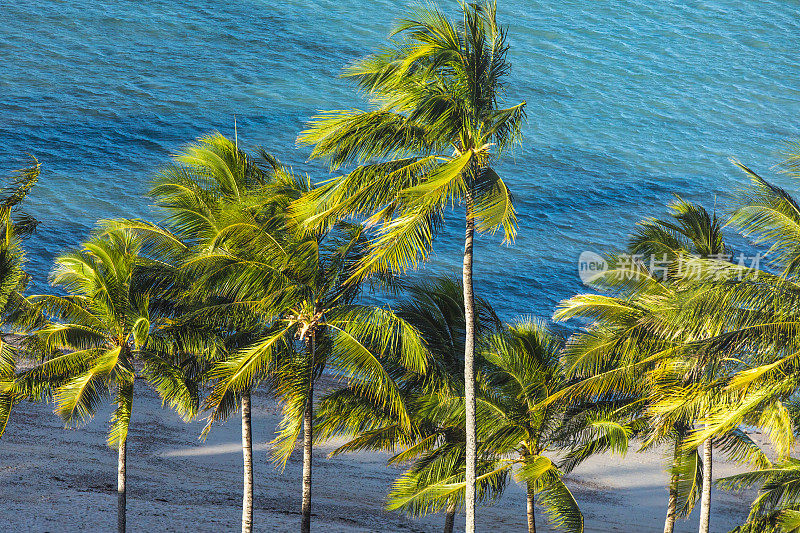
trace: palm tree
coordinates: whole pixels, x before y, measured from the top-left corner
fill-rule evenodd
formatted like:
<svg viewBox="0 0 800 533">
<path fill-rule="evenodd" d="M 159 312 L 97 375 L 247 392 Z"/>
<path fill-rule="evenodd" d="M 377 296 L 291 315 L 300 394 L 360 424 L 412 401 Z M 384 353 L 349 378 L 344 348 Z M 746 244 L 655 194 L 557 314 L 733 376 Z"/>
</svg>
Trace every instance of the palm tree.
<svg viewBox="0 0 800 533">
<path fill-rule="evenodd" d="M 726 326 L 724 333 L 706 342 L 710 345 L 723 348 L 737 354 L 748 363 L 740 371 L 716 384 L 728 400 L 719 404 L 708 417 L 706 430 L 695 435 L 694 440 L 742 424 L 763 426 L 780 456 L 787 457 L 795 440 L 788 406 L 800 383 L 800 375 L 797 371 L 797 358 L 800 341 L 797 312 L 800 293 L 798 278 L 800 271 L 800 210 L 796 200 L 786 191 L 770 183 L 747 167 L 735 162 L 750 177 L 752 184 L 739 198 L 740 206 L 734 213 L 731 223 L 758 245 L 769 245 L 766 255 L 772 257 L 772 266 L 781 271 L 777 274 L 757 264 L 732 266 L 717 271 L 714 278 L 697 286 L 695 292 L 689 295 L 710 320 L 724 322 Z M 799 175 L 800 145 L 791 145 L 784 166 L 793 178 Z"/>
<path fill-rule="evenodd" d="M 40 164 L 34 159 L 32 165 L 18 171 L 7 180 L 8 184 L 2 190 L 0 201 L 0 320 L 5 330 L 12 326 L 31 311 L 23 296 L 28 280 L 28 276 L 24 269 L 25 255 L 21 245 L 21 239 L 31 233 L 38 223 L 32 216 L 20 210 L 21 203 L 38 180 Z M 0 336 L 0 437 L 3 434 L 14 402 L 25 396 L 15 385 L 17 366 L 16 359 L 17 349 Z"/>
<path fill-rule="evenodd" d="M 534 501 L 537 496 L 548 511 L 548 519 L 552 525 L 569 532 L 583 532 L 583 517 L 573 496 L 564 483 L 553 459 L 547 455 L 557 453 L 563 446 L 559 430 L 563 423 L 565 411 L 555 403 L 539 409 L 533 407 L 569 384 L 560 361 L 563 340 L 540 322 L 529 321 L 510 326 L 505 333 L 493 336 L 484 354 L 488 367 L 479 397 L 479 408 L 483 411 L 480 440 L 496 454 L 507 459 L 501 468 L 519 467 L 515 478 L 526 485 L 528 526 L 529 533 L 536 532 Z"/>
<path fill-rule="evenodd" d="M 204 328 L 209 335 L 220 339 L 223 345 L 218 357 L 245 347 L 265 331 L 258 317 L 252 317 L 245 323 L 243 316 L 233 329 L 229 320 L 219 321 L 202 313 L 203 308 L 216 306 L 227 302 L 213 300 L 214 289 L 197 285 L 194 275 L 198 258 L 210 254 L 209 250 L 224 254 L 227 243 L 238 238 L 237 234 L 252 235 L 246 228 L 254 226 L 261 227 L 266 212 L 268 216 L 273 208 L 262 205 L 269 196 L 268 190 L 290 177 L 288 172 L 274 157 L 259 149 L 253 157 L 238 148 L 238 143 L 216 133 L 201 138 L 186 147 L 174 157 L 173 163 L 161 169 L 155 179 L 150 193 L 158 207 L 167 214 L 157 225 L 141 221 L 119 221 L 113 226 L 136 232 L 155 256 L 168 258 L 171 263 L 179 266 L 175 276 L 164 277 L 164 270 L 156 273 L 161 278 L 153 281 L 159 286 L 161 296 L 172 305 L 181 305 L 180 320 L 187 327 Z M 214 421 L 226 418 L 234 411 L 240 410 L 242 427 L 243 476 L 242 532 L 252 532 L 253 516 L 253 476 L 250 390 L 244 390 L 221 401 L 215 413 Z M 211 429 L 209 423 L 204 433 Z"/>
<path fill-rule="evenodd" d="M 264 151 L 260 151 L 260 157 L 251 157 L 238 148 L 238 140 L 233 142 L 219 134 L 212 134 L 189 146 L 175 158 L 174 164 L 163 169 L 156 178 L 151 193 L 157 205 L 169 213 L 163 224 L 194 249 L 201 248 L 215 249 L 224 246 L 225 236 L 235 231 L 238 224 L 250 221 L 248 199 L 256 191 L 266 187 L 286 171 L 278 161 Z M 226 418 L 239 405 L 241 414 L 243 465 L 242 533 L 252 532 L 254 479 L 253 472 L 251 414 L 251 393 L 246 390 L 228 400 L 219 404 L 225 408 L 216 411 L 217 419 Z M 252 323 L 233 331 L 224 324 L 214 328 L 223 339 L 229 352 L 247 345 L 262 328 Z M 201 302 L 193 302 L 195 306 L 208 304 L 208 295 L 204 295 Z M 231 211 L 235 211 L 237 216 L 231 217 Z"/>
<path fill-rule="evenodd" d="M 508 70 L 506 32 L 496 21 L 496 3 L 490 1 L 480 4 L 461 3 L 461 17 L 453 23 L 439 9 L 421 8 L 400 23 L 384 51 L 357 62 L 346 71 L 373 100 L 373 110 L 330 111 L 314 118 L 298 142 L 314 146 L 310 157 L 329 160 L 332 170 L 349 163 L 360 165 L 347 174 L 320 186 L 297 211 L 310 227 L 326 227 L 336 220 L 348 217 L 366 217 L 375 230 L 369 254 L 355 275 L 360 276 L 379 270 L 401 271 L 415 266 L 427 256 L 446 207 L 456 203 L 465 204 L 465 243 L 462 274 L 466 315 L 465 356 L 467 462 L 466 528 L 469 533 L 474 532 L 476 452 L 474 375 L 475 313 L 473 282 L 473 243 L 475 230 L 493 232 L 502 226 L 507 240 L 515 238 L 516 220 L 511 195 L 505 184 L 490 164 L 520 136 L 526 102 L 502 109 L 500 103 Z"/>
<path fill-rule="evenodd" d="M 534 504 L 537 498 L 545 506 L 550 525 L 568 532 L 583 532 L 583 517 L 573 496 L 562 480 L 562 474 L 552 458 L 563 449 L 563 429 L 565 410 L 559 405 L 543 405 L 544 400 L 568 385 L 559 358 L 563 341 L 540 322 L 530 321 L 510 326 L 506 331 L 492 335 L 482 353 L 482 362 L 478 376 L 479 390 L 477 401 L 481 465 L 479 480 L 489 484 L 493 493 L 500 493 L 513 471 L 518 481 L 526 486 L 528 531 L 536 531 Z M 464 473 L 449 467 L 463 447 L 449 441 L 431 450 L 418 445 L 398 457 L 419 456 L 412 468 L 398 480 L 390 497 L 390 509 L 403 507 L 426 508 L 447 500 L 465 489 Z M 464 397 L 430 395 L 426 406 L 436 420 L 458 420 L 463 417 Z"/>
<path fill-rule="evenodd" d="M 197 359 L 193 355 L 201 346 L 189 331 L 173 326 L 168 314 L 158 312 L 150 302 L 151 293 L 148 277 L 141 274 L 157 266 L 140 255 L 142 244 L 131 232 L 113 231 L 84 243 L 82 249 L 58 257 L 52 281 L 67 292 L 66 296 L 37 295 L 29 297 L 29 302 L 51 320 L 34 331 L 35 338 L 49 354 L 43 363 L 17 378 L 20 387 L 46 397 L 51 390 L 57 413 L 69 423 L 77 423 L 90 419 L 103 400 L 112 398 L 115 407 L 107 442 L 118 450 L 118 504 L 117 527 L 121 533 L 126 529 L 126 484 L 127 438 L 134 397 L 134 385 L 137 378 L 151 386 L 162 399 L 187 420 L 198 411 L 198 398 L 195 380 L 198 373 Z"/>
<path fill-rule="evenodd" d="M 757 264 L 728 266 L 713 272 L 704 264 L 707 276 L 685 297 L 692 302 L 689 312 L 703 314 L 707 320 L 724 324 L 724 331 L 702 343 L 697 349 L 725 350 L 743 361 L 735 373 L 721 377 L 711 384 L 716 390 L 717 400 L 703 420 L 705 428 L 694 433 L 690 440 L 694 443 L 744 424 L 759 426 L 764 429 L 781 461 L 774 466 L 768 464 L 755 472 L 723 480 L 723 487 L 736 487 L 762 483 L 762 493 L 754 503 L 748 522 L 741 526 L 740 531 L 790 531 L 797 527 L 797 515 L 793 503 L 796 466 L 789 457 L 795 440 L 795 397 L 800 381 L 797 370 L 798 338 L 798 268 L 800 264 L 800 209 L 795 199 L 784 190 L 770 183 L 744 165 L 735 163 L 750 176 L 753 185 L 740 196 L 740 206 L 732 216 L 732 223 L 757 244 L 766 244 L 777 274 Z M 793 144 L 783 167 L 793 176 L 798 176 L 799 147 Z M 673 404 L 690 401 L 693 391 L 679 389 L 664 403 Z M 675 318 L 680 319 L 686 315 L 677 314 Z"/>
<path fill-rule="evenodd" d="M 318 442 L 337 437 L 346 437 L 351 439 L 333 451 L 331 455 L 362 450 L 378 450 L 394 453 L 388 462 L 392 464 L 417 459 L 398 484 L 413 491 L 430 484 L 430 479 L 464 474 L 464 454 L 465 432 L 463 419 L 437 417 L 429 407 L 443 395 L 463 396 L 463 349 L 465 322 L 463 289 L 459 281 L 444 277 L 410 286 L 406 290 L 407 297 L 396 305 L 396 313 L 421 334 L 431 354 L 430 362 L 423 373 L 413 372 L 390 362 L 383 363 L 401 393 L 411 422 L 410 431 L 405 429 L 399 417 L 391 413 L 383 403 L 360 393 L 354 386 L 337 389 L 320 400 L 316 424 Z M 464 495 L 463 490 L 443 499 L 434 498 L 421 503 L 418 498 L 401 509 L 411 515 L 418 515 L 441 511 L 446 511 L 444 533 L 452 533 L 457 509 L 463 505 Z M 476 304 L 478 338 L 500 330 L 501 324 L 489 303 L 477 297 Z M 499 495 L 496 479 L 488 479 L 479 485 L 479 492 L 486 500 Z M 437 467 L 446 471 L 437 473 Z"/>
<path fill-rule="evenodd" d="M 410 423 L 398 390 L 382 364 L 384 358 L 396 357 L 396 364 L 421 372 L 427 363 L 428 353 L 417 331 L 388 308 L 361 305 L 356 302 L 361 285 L 348 282 L 363 256 L 365 246 L 362 227 L 339 223 L 322 236 L 294 239 L 297 234 L 290 226 L 284 227 L 279 241 L 256 226 L 250 226 L 247 238 L 237 238 L 223 254 L 217 251 L 198 257 L 198 265 L 204 266 L 198 286 L 218 289 L 216 295 L 226 302 L 208 310 L 232 320 L 257 313 L 268 328 L 267 333 L 250 346 L 217 365 L 212 374 L 218 382 L 207 403 L 214 409 L 219 409 L 225 396 L 249 390 L 266 379 L 282 400 L 284 416 L 274 446 L 273 459 L 284 467 L 301 433 L 303 445 L 302 532 L 310 531 L 314 393 L 315 383 L 326 369 L 362 392 L 378 399 L 408 427 Z M 276 247 L 284 252 L 283 263 L 279 267 L 274 251 Z"/>
<path fill-rule="evenodd" d="M 722 234 L 722 225 L 715 213 L 709 214 L 704 208 L 679 199 L 671 205 L 673 221 L 652 219 L 640 224 L 640 230 L 634 237 L 630 247 L 633 254 L 640 253 L 673 261 L 680 260 L 683 254 L 688 253 L 696 256 L 723 260 L 729 254 Z M 708 533 L 710 516 L 710 495 L 712 479 L 712 449 L 713 441 L 710 437 L 703 443 L 703 481 L 701 493 L 700 533 Z M 701 366 L 692 369 L 694 374 L 715 376 L 719 371 L 719 360 L 712 357 L 700 362 Z"/>
<path fill-rule="evenodd" d="M 695 312 L 702 312 L 708 320 L 723 323 L 726 327 L 721 334 L 704 342 L 702 348 L 728 351 L 744 362 L 734 374 L 720 377 L 714 384 L 719 400 L 705 419 L 706 428 L 691 436 L 694 442 L 745 424 L 763 427 L 782 463 L 724 482 L 724 486 L 763 483 L 762 494 L 754 503 L 751 514 L 742 531 L 766 530 L 772 528 L 789 531 L 797 527 L 792 488 L 795 466 L 789 456 L 795 441 L 795 397 L 800 381 L 797 370 L 798 336 L 798 276 L 800 264 L 800 209 L 796 200 L 786 191 L 772 184 L 744 165 L 734 162 L 751 178 L 751 186 L 739 198 L 739 206 L 732 218 L 732 224 L 758 245 L 767 245 L 772 264 L 763 268 L 756 262 L 750 265 L 731 265 L 708 276 L 688 294 Z M 799 175 L 800 145 L 790 145 L 783 167 L 793 178 Z M 689 390 L 673 394 L 672 403 L 684 401 L 692 394 Z"/>
<path fill-rule="evenodd" d="M 659 273 L 640 261 L 616 259 L 611 261 L 612 268 L 593 281 L 597 287 L 616 290 L 618 296 L 580 295 L 563 302 L 554 317 L 561 319 L 579 316 L 595 321 L 586 330 L 572 339 L 567 351 L 571 375 L 585 377 L 568 392 L 578 398 L 625 397 L 647 403 L 651 429 L 645 443 L 649 446 L 665 439 L 673 441 L 674 453 L 668 510 L 664 532 L 673 531 L 676 516 L 690 513 L 699 492 L 702 501 L 700 531 L 707 532 L 709 527 L 712 450 L 712 437 L 734 458 L 764 466 L 769 461 L 741 430 L 732 426 L 705 436 L 703 460 L 693 450 L 687 454 L 681 450 L 691 442 L 687 437 L 695 422 L 708 416 L 719 396 L 714 390 L 718 379 L 732 372 L 735 361 L 728 357 L 729 351 L 714 345 L 702 350 L 699 343 L 717 336 L 725 327 L 723 320 L 710 320 L 691 303 L 699 271 L 692 268 L 703 263 L 711 273 L 736 266 L 724 260 L 727 254 L 718 219 L 701 208 L 678 199 L 673 205 L 670 220 L 648 219 L 641 224 L 630 245 L 631 253 L 649 255 L 663 261 L 664 269 Z M 676 401 L 676 391 L 690 393 Z M 696 485 L 702 479 L 702 489 Z"/>
</svg>

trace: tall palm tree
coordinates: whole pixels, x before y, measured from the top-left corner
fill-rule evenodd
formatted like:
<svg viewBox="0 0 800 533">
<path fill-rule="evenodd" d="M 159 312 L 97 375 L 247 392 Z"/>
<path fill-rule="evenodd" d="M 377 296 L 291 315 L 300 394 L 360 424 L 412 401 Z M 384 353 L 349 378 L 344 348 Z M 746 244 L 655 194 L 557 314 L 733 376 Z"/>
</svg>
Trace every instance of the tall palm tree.
<svg viewBox="0 0 800 533">
<path fill-rule="evenodd" d="M 34 159 L 32 165 L 16 172 L 9 178 L 0 198 L 0 323 L 6 331 L 26 316 L 31 311 L 23 296 L 28 280 L 28 274 L 24 271 L 25 255 L 21 245 L 21 239 L 28 235 L 35 229 L 37 222 L 33 217 L 20 209 L 21 204 L 33 186 L 37 183 L 40 172 L 40 164 Z M 0 437 L 3 434 L 14 402 L 25 396 L 15 385 L 17 349 L 0 336 Z"/>
<path fill-rule="evenodd" d="M 225 254 L 228 241 L 237 240 L 239 234 L 251 236 L 247 228 L 254 226 L 261 227 L 275 208 L 269 207 L 270 188 L 289 178 L 289 173 L 275 158 L 260 149 L 252 156 L 239 149 L 238 143 L 216 133 L 201 138 L 186 147 L 174 157 L 172 164 L 161 169 L 154 180 L 150 193 L 155 202 L 166 214 L 159 224 L 137 221 L 118 221 L 114 226 L 136 232 L 154 257 L 164 257 L 179 267 L 173 277 L 162 270 L 155 274 L 161 278 L 153 281 L 159 286 L 162 298 L 181 307 L 180 320 L 186 327 L 203 328 L 209 335 L 220 339 L 224 347 L 218 357 L 245 347 L 265 331 L 259 317 L 251 316 L 247 322 L 241 314 L 234 329 L 228 320 L 219 321 L 202 313 L 204 307 L 222 305 L 225 301 L 215 301 L 213 288 L 197 286 L 194 274 L 199 256 L 205 256 L 211 252 Z M 241 412 L 243 468 L 242 532 L 252 532 L 254 491 L 250 391 L 245 390 L 224 399 L 215 413 L 215 420 L 226 418 L 237 409 Z"/>
<path fill-rule="evenodd" d="M 113 231 L 85 242 L 81 249 L 58 257 L 51 281 L 68 293 L 64 296 L 40 295 L 29 297 L 29 302 L 51 320 L 34 330 L 35 338 L 49 354 L 43 363 L 17 378 L 20 387 L 44 395 L 51 391 L 56 404 L 56 411 L 69 423 L 78 423 L 91 417 L 103 400 L 110 399 L 116 405 L 107 442 L 118 450 L 118 499 L 117 530 L 122 533 L 126 530 L 127 439 L 137 378 L 152 387 L 166 403 L 187 419 L 198 411 L 198 398 L 195 381 L 198 370 L 197 360 L 192 354 L 200 346 L 190 333 L 173 326 L 170 315 L 159 312 L 150 303 L 151 291 L 148 277 L 141 274 L 156 266 L 140 255 L 142 244 L 131 232 Z"/>
<path fill-rule="evenodd" d="M 454 22 L 436 8 L 420 8 L 398 25 L 385 50 L 358 62 L 345 71 L 372 98 L 373 108 L 368 111 L 355 110 L 332 111 L 316 116 L 298 142 L 314 146 L 310 157 L 327 159 L 334 170 L 345 164 L 358 164 L 357 168 L 317 189 L 299 210 L 310 226 L 323 227 L 343 217 L 369 217 L 369 224 L 376 226 L 370 253 L 356 275 L 378 270 L 402 270 L 415 267 L 428 253 L 446 207 L 459 202 L 465 205 L 465 242 L 462 273 L 467 324 L 465 335 L 465 358 L 467 453 L 466 527 L 469 533 L 474 531 L 476 443 L 474 382 L 475 312 L 473 282 L 473 244 L 475 230 L 493 232 L 502 226 L 507 241 L 515 238 L 516 220 L 511 193 L 490 164 L 520 136 L 526 102 L 502 108 L 501 100 L 508 71 L 506 32 L 497 22 L 495 2 L 477 4 L 460 3 L 461 14 Z"/>
<path fill-rule="evenodd" d="M 712 438 L 734 457 L 760 465 L 768 464 L 766 456 L 735 426 L 706 436 L 702 460 L 694 451 L 684 452 L 689 432 L 696 422 L 706 417 L 718 396 L 714 391 L 715 379 L 732 371 L 729 351 L 720 349 L 700 349 L 698 342 L 716 337 L 724 328 L 724 322 L 710 320 L 687 303 L 695 285 L 695 263 L 706 263 L 713 272 L 735 266 L 725 260 L 727 254 L 718 219 L 701 208 L 678 199 L 671 207 L 671 218 L 667 220 L 648 219 L 641 224 L 630 245 L 630 252 L 656 258 L 664 267 L 659 272 L 640 261 L 612 259 L 612 268 L 593 280 L 597 287 L 616 290 L 617 296 L 580 295 L 561 303 L 555 317 L 561 319 L 578 316 L 594 320 L 587 330 L 573 338 L 568 349 L 571 373 L 586 378 L 569 390 L 575 397 L 600 396 L 639 398 L 648 405 L 650 430 L 647 445 L 670 439 L 674 447 L 670 495 L 664 532 L 673 531 L 676 516 L 690 513 L 697 497 L 702 498 L 700 532 L 707 532 L 709 527 L 712 449 Z M 692 396 L 675 403 L 675 390 L 692 391 Z"/>
<path fill-rule="evenodd" d="M 738 486 L 763 483 L 762 493 L 754 503 L 748 522 L 741 527 L 741 531 L 794 530 L 797 526 L 793 486 L 796 467 L 788 457 L 795 442 L 795 397 L 800 381 L 797 356 L 800 345 L 797 326 L 798 280 L 800 261 L 800 209 L 795 199 L 786 191 L 770 183 L 744 165 L 735 163 L 751 177 L 752 185 L 739 197 L 740 206 L 733 215 L 732 223 L 756 244 L 769 246 L 767 253 L 772 259 L 772 265 L 730 265 L 707 276 L 686 297 L 692 301 L 691 314 L 702 313 L 708 320 L 724 324 L 724 332 L 703 342 L 697 349 L 723 349 L 737 356 L 744 363 L 731 375 L 723 376 L 713 384 L 719 399 L 704 419 L 705 428 L 694 433 L 691 438 L 695 443 L 721 432 L 746 424 L 762 427 L 782 461 L 774 466 L 762 466 L 760 470 L 724 481 L 723 486 Z M 794 177 L 798 177 L 799 146 L 793 144 L 783 167 Z M 694 393 L 679 389 L 665 403 L 686 403 Z M 713 271 L 707 265 L 702 265 L 708 273 Z M 674 319 L 684 318 L 679 313 Z"/>
<path fill-rule="evenodd" d="M 361 450 L 378 450 L 394 453 L 388 462 L 392 464 L 417 459 L 404 476 L 401 484 L 414 490 L 430 484 L 430 479 L 464 474 L 464 419 L 437 417 L 429 407 L 441 397 L 453 394 L 463 397 L 463 350 L 465 322 L 463 288 L 459 282 L 450 278 L 438 278 L 433 281 L 412 285 L 406 289 L 406 297 L 395 306 L 397 314 L 420 332 L 431 354 L 430 362 L 423 373 L 414 372 L 388 361 L 383 364 L 401 392 L 411 423 L 410 432 L 383 403 L 361 393 L 354 387 L 345 387 L 331 392 L 321 399 L 317 415 L 317 439 L 322 441 L 337 437 L 351 439 L 333 451 L 332 455 Z M 463 505 L 464 495 L 463 490 L 444 499 L 416 500 L 402 507 L 403 512 L 413 515 L 442 511 L 446 512 L 444 533 L 452 533 L 457 509 Z M 500 330 L 501 323 L 488 302 L 477 297 L 476 304 L 478 338 Z M 496 479 L 486 479 L 479 487 L 479 492 L 487 499 L 498 495 Z"/>
<path fill-rule="evenodd" d="M 315 383 L 326 370 L 362 392 L 378 399 L 408 427 L 410 423 L 398 390 L 382 364 L 383 359 L 396 357 L 396 363 L 419 372 L 427 365 L 428 353 L 417 331 L 388 308 L 357 304 L 361 285 L 349 281 L 362 258 L 365 246 L 362 227 L 339 223 L 323 235 L 297 239 L 290 225 L 284 227 L 281 240 L 270 243 L 258 238 L 260 229 L 253 226 L 250 237 L 233 242 L 225 254 L 215 252 L 198 257 L 198 265 L 202 264 L 200 287 L 216 287 L 218 296 L 227 302 L 215 306 L 214 312 L 235 321 L 243 312 L 247 317 L 257 312 L 268 327 L 268 332 L 251 345 L 218 364 L 212 374 L 218 383 L 208 399 L 208 406 L 218 410 L 227 395 L 247 390 L 266 380 L 273 386 L 284 404 L 279 434 L 274 441 L 273 457 L 278 464 L 285 466 L 301 433 L 303 445 L 303 478 L 301 516 L 301 532 L 310 531 L 314 395 Z M 275 247 L 285 251 L 283 266 L 276 270 Z"/>
<path fill-rule="evenodd" d="M 800 336 L 797 327 L 797 312 L 800 293 L 800 208 L 791 194 L 769 182 L 747 167 L 736 162 L 748 175 L 753 183 L 739 198 L 740 206 L 734 213 L 731 223 L 756 244 L 770 246 L 764 255 L 771 257 L 771 265 L 737 265 L 718 270 L 690 296 L 696 304 L 710 319 L 727 324 L 724 333 L 708 341 L 711 346 L 725 348 L 747 360 L 748 364 L 736 374 L 715 384 L 726 394 L 727 401 L 719 405 L 708 417 L 706 430 L 695 435 L 694 440 L 703 438 L 708 434 L 745 423 L 764 427 L 779 455 L 788 456 L 795 439 L 788 406 L 800 383 L 800 375 L 797 371 Z M 799 177 L 800 146 L 792 145 L 784 165 L 792 177 Z"/>
</svg>

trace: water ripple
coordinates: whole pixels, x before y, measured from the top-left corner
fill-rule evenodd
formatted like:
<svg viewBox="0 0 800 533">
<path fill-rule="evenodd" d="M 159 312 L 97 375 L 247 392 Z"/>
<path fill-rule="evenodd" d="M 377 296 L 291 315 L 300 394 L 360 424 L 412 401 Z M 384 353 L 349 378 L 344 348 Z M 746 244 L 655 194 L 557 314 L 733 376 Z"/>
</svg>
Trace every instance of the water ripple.
<svg viewBox="0 0 800 533">
<path fill-rule="evenodd" d="M 507 98 L 529 102 L 529 119 L 523 144 L 498 168 L 516 192 L 520 222 L 519 240 L 513 247 L 501 247 L 497 238 L 482 239 L 477 249 L 477 287 L 508 318 L 518 314 L 549 316 L 554 303 L 580 289 L 574 262 L 583 249 L 606 250 L 623 245 L 632 225 L 642 217 L 658 215 L 675 193 L 713 207 L 745 180 L 726 160 L 732 155 L 765 172 L 775 161 L 782 142 L 797 136 L 796 116 L 800 115 L 800 71 L 796 59 L 800 32 L 797 1 L 712 0 L 676 3 L 623 0 L 615 2 L 500 0 L 500 17 L 510 25 L 513 68 Z M 55 254 L 85 238 L 97 218 L 153 215 L 144 194 L 154 170 L 186 141 L 215 129 L 231 135 L 236 114 L 240 137 L 247 146 L 264 145 L 297 169 L 322 179 L 328 173 L 293 144 L 301 125 L 317 110 L 364 105 L 348 82 L 337 77 L 342 66 L 378 47 L 411 1 L 322 0 L 244 1 L 229 5 L 203 0 L 110 1 L 47 0 L 0 4 L 4 24 L 0 36 L 0 167 L 9 170 L 23 163 L 25 153 L 34 153 L 46 168 L 30 207 L 45 223 L 29 245 L 35 287 L 43 288 Z M 429 269 L 441 274 L 460 270 L 460 217 L 454 215 L 442 234 Z M 795 187 L 779 176 L 781 185 Z"/>
</svg>

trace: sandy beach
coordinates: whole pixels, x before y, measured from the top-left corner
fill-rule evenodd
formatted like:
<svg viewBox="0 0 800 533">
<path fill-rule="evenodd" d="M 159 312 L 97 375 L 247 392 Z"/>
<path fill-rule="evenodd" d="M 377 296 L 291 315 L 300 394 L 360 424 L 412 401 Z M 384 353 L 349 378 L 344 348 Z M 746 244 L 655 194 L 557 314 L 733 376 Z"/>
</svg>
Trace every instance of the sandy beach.
<svg viewBox="0 0 800 533">
<path fill-rule="evenodd" d="M 0 446 L 0 531 L 54 532 L 110 531 L 116 523 L 116 452 L 105 445 L 105 435 L 110 409 L 102 410 L 94 420 L 79 429 L 65 429 L 48 405 L 24 403 L 16 407 Z M 205 442 L 197 440 L 203 422 L 185 424 L 146 387 L 138 387 L 128 448 L 128 524 L 130 531 L 236 531 L 240 526 L 241 471 L 240 424 L 236 417 L 215 428 Z M 442 528 L 444 518 L 441 514 L 414 520 L 383 510 L 384 497 L 399 469 L 385 466 L 385 454 L 366 453 L 327 458 L 333 444 L 318 446 L 315 452 L 312 530 L 323 532 L 437 532 Z M 662 532 L 667 493 L 662 450 L 645 453 L 630 453 L 624 458 L 599 455 L 577 469 L 567 481 L 583 510 L 587 532 Z M 301 451 L 297 449 L 284 472 L 277 471 L 268 460 L 268 445 L 280 415 L 278 404 L 263 393 L 253 399 L 253 439 L 255 447 L 255 531 L 297 532 L 299 513 Z M 523 491 L 513 483 L 499 502 L 479 509 L 478 527 L 481 532 L 525 531 L 525 508 Z M 713 491 L 712 531 L 728 531 L 745 517 L 753 495 Z M 689 520 L 678 522 L 676 532 L 697 531 L 698 509 Z M 739 469 L 717 457 L 714 477 L 732 473 Z M 539 531 L 549 531 L 541 521 Z"/>
</svg>

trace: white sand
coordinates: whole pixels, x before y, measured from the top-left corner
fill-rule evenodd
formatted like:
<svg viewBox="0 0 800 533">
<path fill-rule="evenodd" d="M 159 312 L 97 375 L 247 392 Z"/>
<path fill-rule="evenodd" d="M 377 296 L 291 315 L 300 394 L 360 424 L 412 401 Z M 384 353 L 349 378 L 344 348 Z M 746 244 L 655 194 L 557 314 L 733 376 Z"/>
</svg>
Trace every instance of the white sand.
<svg viewBox="0 0 800 533">
<path fill-rule="evenodd" d="M 50 406 L 24 403 L 16 407 L 0 446 L 0 531 L 53 532 L 114 530 L 116 507 L 116 453 L 104 444 L 110 409 L 82 428 L 65 430 Z M 240 526 L 241 471 L 240 424 L 236 417 L 215 428 L 204 444 L 197 439 L 202 423 L 184 424 L 173 412 L 162 408 L 154 393 L 143 387 L 137 388 L 128 454 L 128 523 L 130 531 L 236 531 Z M 326 458 L 332 446 L 319 446 L 315 451 L 312 530 L 320 532 L 441 532 L 444 517 L 440 514 L 417 520 L 382 511 L 383 499 L 399 470 L 385 466 L 385 455 L 368 453 Z M 626 458 L 602 456 L 591 459 L 568 478 L 585 516 L 587 532 L 662 532 L 667 494 L 662 451 L 643 454 L 629 453 Z M 268 461 L 266 442 L 270 441 L 280 413 L 274 401 L 260 394 L 253 399 L 253 439 L 255 444 L 255 531 L 293 532 L 299 530 L 300 450 L 296 451 L 283 474 Z M 514 483 L 500 501 L 490 506 L 479 508 L 478 530 L 491 532 L 526 531 L 524 494 Z M 745 517 L 753 494 L 737 495 L 714 490 L 713 497 L 712 531 L 728 531 Z M 678 522 L 677 532 L 697 531 L 698 509 L 689 520 Z M 715 460 L 715 477 L 729 474 L 739 469 L 720 460 Z M 540 520 L 539 531 L 549 531 Z"/>
</svg>

